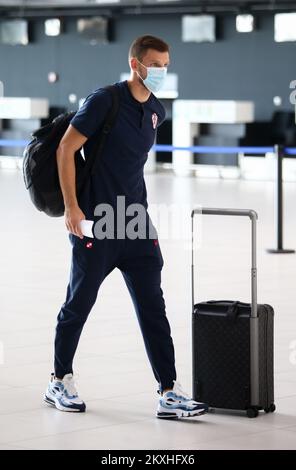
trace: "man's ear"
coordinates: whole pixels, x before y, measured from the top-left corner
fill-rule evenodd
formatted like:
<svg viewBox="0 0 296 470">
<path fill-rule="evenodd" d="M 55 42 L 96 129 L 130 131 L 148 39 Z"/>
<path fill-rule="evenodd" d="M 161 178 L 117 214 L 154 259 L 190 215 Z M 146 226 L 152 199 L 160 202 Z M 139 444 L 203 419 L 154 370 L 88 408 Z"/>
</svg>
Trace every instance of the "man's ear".
<svg viewBox="0 0 296 470">
<path fill-rule="evenodd" d="M 132 71 L 136 71 L 137 67 L 137 59 L 134 57 L 133 56 L 130 60 L 130 67 Z"/>
</svg>

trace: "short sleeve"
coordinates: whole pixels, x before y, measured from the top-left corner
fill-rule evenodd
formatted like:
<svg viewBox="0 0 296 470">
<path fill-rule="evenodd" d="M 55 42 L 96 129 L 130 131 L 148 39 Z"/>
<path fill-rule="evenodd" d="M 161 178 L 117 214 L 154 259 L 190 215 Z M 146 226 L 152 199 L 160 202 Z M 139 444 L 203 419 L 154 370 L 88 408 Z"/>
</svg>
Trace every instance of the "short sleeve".
<svg viewBox="0 0 296 470">
<path fill-rule="evenodd" d="M 88 95 L 83 104 L 76 113 L 70 122 L 71 125 L 87 138 L 91 137 L 96 131 L 100 128 L 104 121 L 108 111 L 111 107 L 112 103 L 112 98 L 110 92 L 104 89 L 99 89 Z"/>
</svg>

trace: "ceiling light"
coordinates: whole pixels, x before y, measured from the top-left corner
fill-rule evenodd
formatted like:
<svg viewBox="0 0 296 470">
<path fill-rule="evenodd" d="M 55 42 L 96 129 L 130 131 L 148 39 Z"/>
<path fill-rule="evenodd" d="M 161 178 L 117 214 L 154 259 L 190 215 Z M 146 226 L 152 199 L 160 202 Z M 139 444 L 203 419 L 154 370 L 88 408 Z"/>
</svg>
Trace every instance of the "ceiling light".
<svg viewBox="0 0 296 470">
<path fill-rule="evenodd" d="M 120 0 L 95 0 L 95 3 L 102 4 L 115 4 L 120 3 Z"/>
<path fill-rule="evenodd" d="M 60 19 L 56 18 L 53 18 L 45 20 L 44 24 L 45 30 L 45 34 L 48 36 L 56 36 L 60 35 L 61 31 L 61 23 Z"/>
<path fill-rule="evenodd" d="M 255 21 L 254 20 L 254 16 L 251 14 L 240 14 L 236 16 L 236 28 L 237 32 L 244 33 L 248 33 L 253 31 L 254 29 L 254 25 Z"/>
<path fill-rule="evenodd" d="M 275 14 L 274 19 L 274 41 L 278 42 L 296 41 L 296 13 L 281 13 L 279 14 Z"/>
</svg>

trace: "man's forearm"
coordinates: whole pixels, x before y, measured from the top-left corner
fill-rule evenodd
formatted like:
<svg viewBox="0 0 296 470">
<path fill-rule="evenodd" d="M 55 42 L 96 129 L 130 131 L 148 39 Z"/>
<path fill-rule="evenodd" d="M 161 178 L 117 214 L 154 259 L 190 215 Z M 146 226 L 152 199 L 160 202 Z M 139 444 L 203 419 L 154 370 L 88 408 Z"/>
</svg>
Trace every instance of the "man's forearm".
<svg viewBox="0 0 296 470">
<path fill-rule="evenodd" d="M 57 151 L 57 163 L 58 169 L 59 179 L 64 201 L 65 209 L 79 206 L 78 205 L 76 193 L 76 180 L 75 159 L 74 152 L 69 150 L 66 146 L 61 145 Z"/>
</svg>

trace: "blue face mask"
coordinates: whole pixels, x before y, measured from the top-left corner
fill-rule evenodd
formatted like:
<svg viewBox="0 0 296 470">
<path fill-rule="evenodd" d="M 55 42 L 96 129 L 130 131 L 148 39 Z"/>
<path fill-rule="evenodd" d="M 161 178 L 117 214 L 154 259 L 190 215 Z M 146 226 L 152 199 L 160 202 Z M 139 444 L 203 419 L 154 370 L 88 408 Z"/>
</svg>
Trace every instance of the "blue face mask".
<svg viewBox="0 0 296 470">
<path fill-rule="evenodd" d="M 157 93 L 162 87 L 167 73 L 167 67 L 146 67 L 143 63 L 139 62 L 142 66 L 146 68 L 147 72 L 147 77 L 144 79 L 141 78 L 144 84 L 147 88 L 147 89 L 153 93 Z"/>
</svg>

